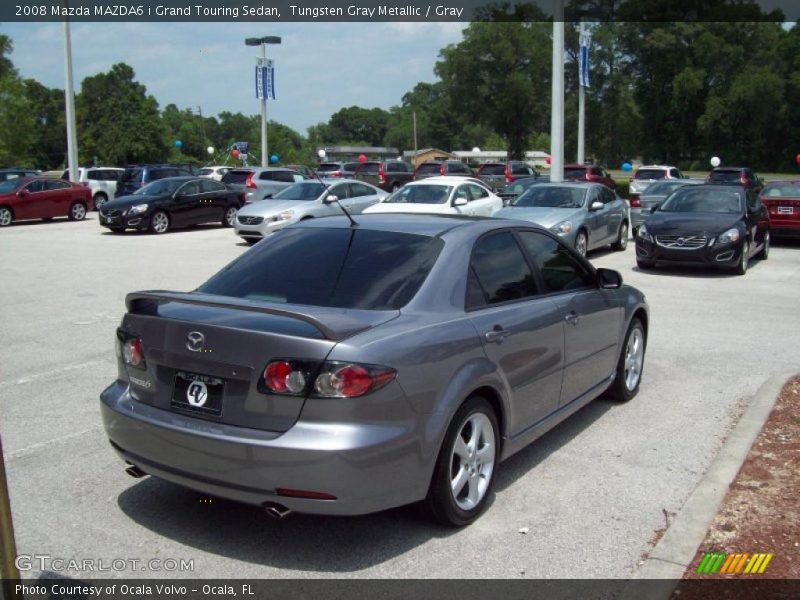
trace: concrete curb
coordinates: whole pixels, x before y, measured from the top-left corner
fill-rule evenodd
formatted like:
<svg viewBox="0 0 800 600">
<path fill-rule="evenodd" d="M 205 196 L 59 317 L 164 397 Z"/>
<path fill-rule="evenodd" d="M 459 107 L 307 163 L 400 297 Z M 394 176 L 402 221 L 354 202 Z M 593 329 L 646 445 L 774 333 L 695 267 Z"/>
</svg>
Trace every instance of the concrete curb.
<svg viewBox="0 0 800 600">
<path fill-rule="evenodd" d="M 654 588 L 650 587 L 646 597 L 668 599 L 686 569 L 693 562 L 697 551 L 731 484 L 738 473 L 752 446 L 767 420 L 782 388 L 796 374 L 784 372 L 770 377 L 758 390 L 752 398 L 746 410 L 707 471 L 687 500 L 665 534 L 653 549 L 644 565 L 631 576 L 635 580 L 673 580 L 657 587 L 658 593 L 653 597 Z M 644 581 L 639 582 L 633 581 L 619 598 L 641 598 Z"/>
</svg>

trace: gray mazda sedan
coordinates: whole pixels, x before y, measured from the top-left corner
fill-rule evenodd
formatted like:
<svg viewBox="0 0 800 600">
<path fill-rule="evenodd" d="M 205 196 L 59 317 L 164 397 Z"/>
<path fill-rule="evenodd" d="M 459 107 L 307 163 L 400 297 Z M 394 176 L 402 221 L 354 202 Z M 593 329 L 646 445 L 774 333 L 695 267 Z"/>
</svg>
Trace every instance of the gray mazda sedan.
<svg viewBox="0 0 800 600">
<path fill-rule="evenodd" d="M 638 394 L 643 369 L 649 317 L 644 295 L 623 283 L 618 272 L 595 268 L 554 234 L 528 222 L 448 216 L 380 214 L 356 216 L 357 226 L 343 217 L 315 219 L 286 228 L 249 250 L 193 292 L 139 291 L 126 296 L 127 311 L 117 332 L 118 377 L 100 396 L 106 434 L 134 477 L 152 475 L 205 493 L 264 507 L 271 516 L 281 517 L 292 511 L 335 515 L 363 514 L 420 501 L 437 521 L 458 527 L 472 522 L 488 504 L 499 464 L 602 393 L 623 402 Z"/>
</svg>

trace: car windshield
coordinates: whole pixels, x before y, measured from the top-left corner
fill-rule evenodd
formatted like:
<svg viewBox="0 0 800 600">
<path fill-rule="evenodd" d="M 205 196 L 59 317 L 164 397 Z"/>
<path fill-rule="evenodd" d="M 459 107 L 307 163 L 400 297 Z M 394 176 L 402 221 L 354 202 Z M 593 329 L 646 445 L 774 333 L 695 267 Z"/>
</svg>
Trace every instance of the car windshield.
<svg viewBox="0 0 800 600">
<path fill-rule="evenodd" d="M 404 233 L 346 228 L 315 228 L 289 228 L 275 234 L 226 267 L 199 288 L 199 292 L 259 301 L 366 310 L 398 310 L 411 300 L 429 273 L 443 246 L 441 239 Z"/>
<path fill-rule="evenodd" d="M 266 200 L 282 200 L 311 201 L 316 200 L 323 192 L 328 187 L 321 183 L 309 181 L 292 184 Z"/>
<path fill-rule="evenodd" d="M 135 191 L 133 195 L 157 195 L 172 194 L 182 185 L 187 181 L 183 179 L 161 179 L 153 182 Z"/>
<path fill-rule="evenodd" d="M 639 169 L 634 176 L 634 179 L 641 180 L 656 180 L 665 179 L 666 175 L 666 171 L 661 169 Z"/>
<path fill-rule="evenodd" d="M 739 183 L 741 175 L 741 170 L 716 170 L 709 173 L 708 181 L 714 183 Z"/>
<path fill-rule="evenodd" d="M 565 168 L 564 171 L 564 175 L 563 175 L 565 179 L 585 179 L 586 169 L 582 167 L 576 167 L 574 168 Z"/>
<path fill-rule="evenodd" d="M 766 187 L 763 192 L 763 196 L 767 198 L 783 198 L 800 199 L 800 184 L 788 183 L 790 184 L 774 184 Z"/>
<path fill-rule="evenodd" d="M 676 189 L 686 184 L 685 182 L 679 181 L 666 181 L 664 182 L 656 182 L 647 187 L 646 195 L 650 196 L 655 195 L 666 196 Z"/>
<path fill-rule="evenodd" d="M 19 187 L 20 187 L 23 181 L 17 178 L 13 178 L 0 183 L 0 193 L 9 193 L 15 191 Z"/>
<path fill-rule="evenodd" d="M 739 193 L 732 191 L 705 189 L 699 187 L 677 189 L 659 208 L 658 212 L 707 213 L 737 214 L 742 211 L 742 199 Z"/>
<path fill-rule="evenodd" d="M 454 186 L 431 184 L 421 184 L 419 185 L 407 185 L 387 197 L 383 202 L 388 203 L 436 204 L 442 204 L 446 203 Z"/>
<path fill-rule="evenodd" d="M 585 189 L 581 187 L 551 187 L 533 186 L 513 201 L 511 205 L 517 207 L 535 207 L 568 208 L 573 209 L 582 207 L 584 203 Z"/>
</svg>

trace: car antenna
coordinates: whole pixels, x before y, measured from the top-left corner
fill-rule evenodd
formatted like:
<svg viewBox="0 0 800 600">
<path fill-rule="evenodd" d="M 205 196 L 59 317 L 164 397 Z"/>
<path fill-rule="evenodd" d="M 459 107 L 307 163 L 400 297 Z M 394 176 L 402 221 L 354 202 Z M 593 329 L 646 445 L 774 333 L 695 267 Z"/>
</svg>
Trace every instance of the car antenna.
<svg viewBox="0 0 800 600">
<path fill-rule="evenodd" d="M 358 227 L 359 224 L 355 221 L 351 215 L 344 207 L 340 202 L 337 196 L 334 196 L 337 204 L 342 211 L 349 220 L 352 227 Z M 323 195 L 323 202 L 325 202 L 328 196 L 328 193 L 332 184 L 325 184 L 319 176 L 315 168 L 314 173 L 315 177 L 325 188 Z"/>
</svg>

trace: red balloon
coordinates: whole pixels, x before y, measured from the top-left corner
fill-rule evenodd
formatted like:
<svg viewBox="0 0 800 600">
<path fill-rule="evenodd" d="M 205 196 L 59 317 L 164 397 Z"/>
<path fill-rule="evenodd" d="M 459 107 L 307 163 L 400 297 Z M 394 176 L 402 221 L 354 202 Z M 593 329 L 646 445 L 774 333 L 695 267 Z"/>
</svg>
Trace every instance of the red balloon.
<svg viewBox="0 0 800 600">
<path fill-rule="evenodd" d="M 796 160 L 797 164 L 800 165 L 800 152 L 798 155 L 797 153 Z"/>
<path fill-rule="evenodd" d="M 548 155 L 545 159 L 546 164 L 550 165 L 551 163 L 551 157 L 549 156 Z"/>
<path fill-rule="evenodd" d="M 231 156 L 234 158 L 238 158 L 240 153 L 239 153 L 238 149 L 234 148 L 231 152 Z"/>
<path fill-rule="evenodd" d="M 363 154 L 362 154 L 358 156 L 358 161 L 363 164 L 364 163 L 367 161 L 367 156 Z"/>
</svg>

